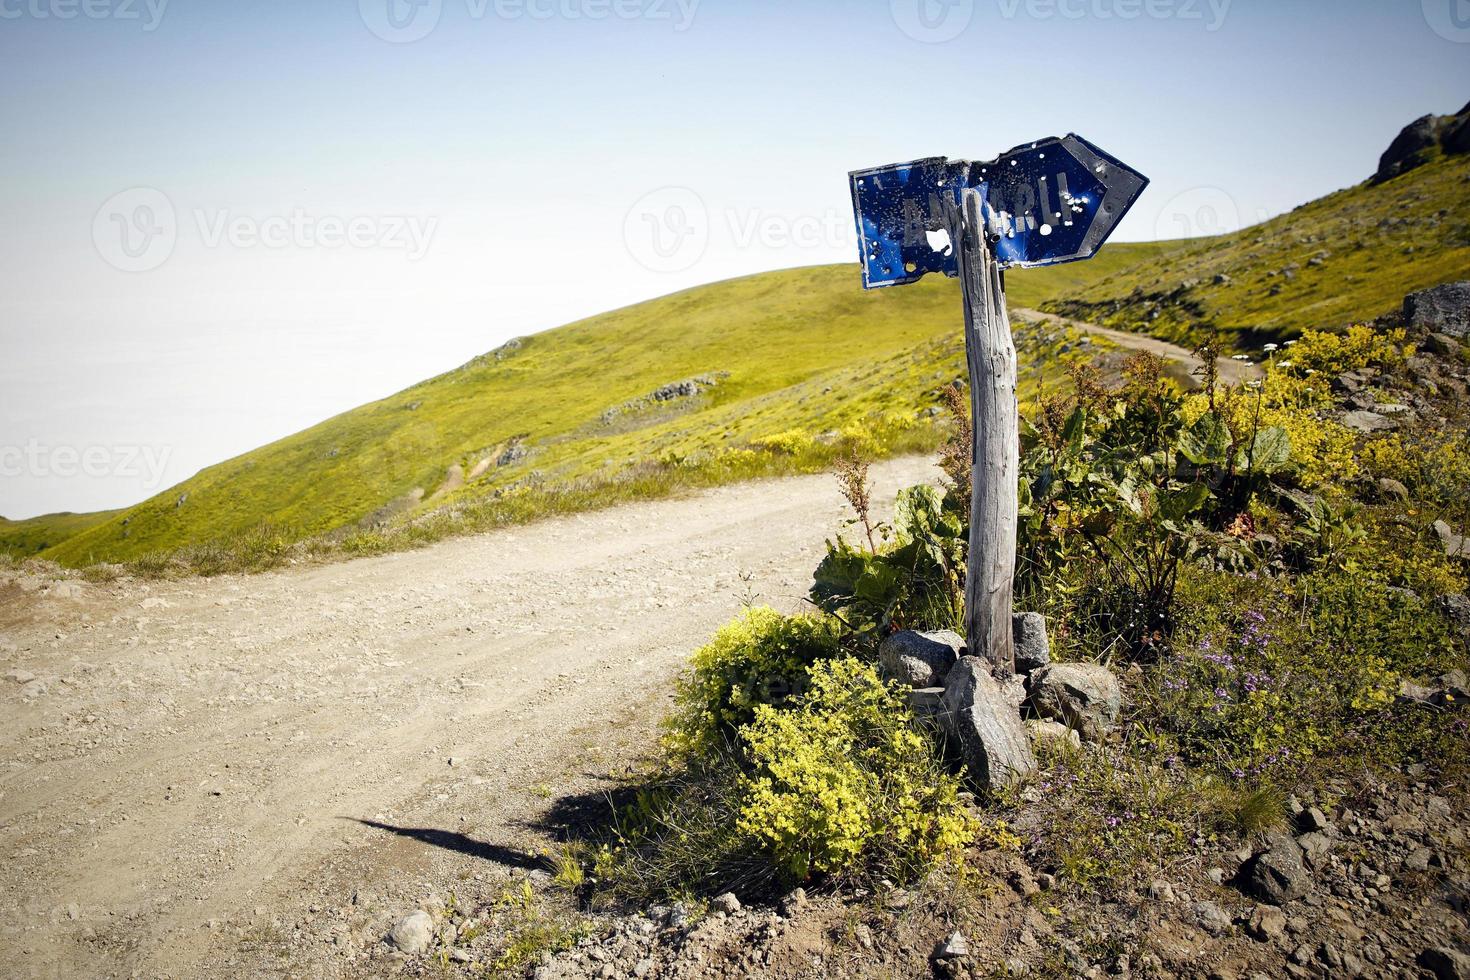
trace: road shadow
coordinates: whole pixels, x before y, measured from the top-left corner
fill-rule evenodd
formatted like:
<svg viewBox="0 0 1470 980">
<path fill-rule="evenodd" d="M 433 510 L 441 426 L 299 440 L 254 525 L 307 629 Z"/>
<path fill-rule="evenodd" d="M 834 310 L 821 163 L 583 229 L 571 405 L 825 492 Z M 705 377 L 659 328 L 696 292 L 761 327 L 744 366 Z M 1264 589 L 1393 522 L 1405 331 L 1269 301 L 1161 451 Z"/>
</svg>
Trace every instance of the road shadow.
<svg viewBox="0 0 1470 980">
<path fill-rule="evenodd" d="M 561 843 L 576 841 L 599 841 L 608 838 L 615 822 L 615 814 L 636 800 L 637 787 L 619 786 L 614 788 L 563 795 L 552 801 L 548 808 L 535 819 L 522 824 L 527 828 L 544 833 Z"/>
<path fill-rule="evenodd" d="M 369 827 L 416 840 L 429 845 L 509 867 L 530 871 L 537 870 L 551 872 L 555 870 L 554 864 L 547 858 L 504 846 L 477 840 L 461 833 L 431 828 L 400 827 L 378 821 L 355 818 L 344 818 Z"/>
</svg>

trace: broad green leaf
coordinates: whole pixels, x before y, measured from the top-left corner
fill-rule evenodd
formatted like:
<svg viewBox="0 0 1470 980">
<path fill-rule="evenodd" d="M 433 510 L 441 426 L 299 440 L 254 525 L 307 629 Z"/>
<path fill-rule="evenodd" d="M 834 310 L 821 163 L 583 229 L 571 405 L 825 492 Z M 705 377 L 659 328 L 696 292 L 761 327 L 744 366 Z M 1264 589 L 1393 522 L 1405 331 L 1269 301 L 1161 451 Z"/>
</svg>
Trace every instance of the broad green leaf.
<svg viewBox="0 0 1470 980">
<path fill-rule="evenodd" d="M 1198 419 L 1181 435 L 1179 446 L 1181 452 L 1195 465 L 1213 465 L 1222 464 L 1227 460 L 1230 442 L 1230 433 L 1227 425 L 1217 413 L 1207 412 Z"/>
</svg>

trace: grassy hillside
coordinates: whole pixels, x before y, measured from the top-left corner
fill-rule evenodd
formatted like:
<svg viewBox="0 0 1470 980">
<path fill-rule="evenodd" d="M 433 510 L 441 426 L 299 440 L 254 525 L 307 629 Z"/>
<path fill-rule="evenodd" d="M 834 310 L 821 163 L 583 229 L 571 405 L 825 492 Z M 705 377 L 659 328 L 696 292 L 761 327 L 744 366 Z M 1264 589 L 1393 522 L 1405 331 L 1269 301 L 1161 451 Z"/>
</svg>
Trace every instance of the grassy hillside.
<svg viewBox="0 0 1470 980">
<path fill-rule="evenodd" d="M 1123 329 L 1141 330 L 1175 341 L 1187 340 L 1212 324 L 1244 346 L 1379 316 L 1399 308 L 1405 294 L 1450 280 L 1470 277 L 1470 156 L 1445 158 L 1378 186 L 1360 185 L 1332 194 L 1277 218 L 1233 234 L 1163 247 L 1149 261 L 1128 265 L 1078 288 L 1067 288 L 1040 301 L 1047 310 Z"/>
<path fill-rule="evenodd" d="M 345 527 L 406 518 L 528 488 L 606 483 L 655 466 L 714 465 L 736 475 L 767 471 L 777 463 L 819 458 L 844 443 L 919 447 L 935 440 L 923 411 L 940 385 L 961 371 L 958 293 L 954 283 L 938 279 L 905 289 L 865 293 L 852 266 L 791 270 L 709 285 L 525 338 L 433 379 L 217 466 L 48 550 L 44 556 L 69 564 L 135 559 L 145 554 L 246 535 L 267 521 L 288 541 Z M 660 401 L 659 389 L 687 381 L 682 393 Z"/>
<path fill-rule="evenodd" d="M 865 293 L 852 265 L 778 271 L 700 287 L 522 339 L 431 380 L 209 469 L 134 508 L 108 515 L 37 519 L 34 528 L 0 525 L 0 550 L 44 556 L 69 565 L 132 560 L 214 542 L 268 549 L 324 534 L 352 535 L 351 547 L 382 548 L 381 528 L 419 527 L 446 513 L 477 527 L 654 491 L 649 479 L 696 484 L 821 466 L 844 447 L 876 451 L 928 448 L 939 438 L 930 414 L 940 385 L 963 371 L 956 283 L 933 278 L 915 286 Z M 1008 275 L 1010 302 L 1188 342 L 1214 324 L 1245 344 L 1375 316 L 1398 307 L 1406 292 L 1470 274 L 1470 157 L 1440 161 L 1382 185 L 1352 187 L 1249 230 L 1209 240 L 1108 246 L 1092 261 Z M 1023 398 L 1044 374 L 1058 376 L 1054 348 L 1033 344 L 1022 353 L 1032 369 Z"/>
<path fill-rule="evenodd" d="M 65 513 L 50 514 L 16 521 L 0 518 L 0 552 L 24 557 L 37 554 L 85 531 L 104 523 L 116 515 L 118 510 L 85 514 Z"/>
</svg>

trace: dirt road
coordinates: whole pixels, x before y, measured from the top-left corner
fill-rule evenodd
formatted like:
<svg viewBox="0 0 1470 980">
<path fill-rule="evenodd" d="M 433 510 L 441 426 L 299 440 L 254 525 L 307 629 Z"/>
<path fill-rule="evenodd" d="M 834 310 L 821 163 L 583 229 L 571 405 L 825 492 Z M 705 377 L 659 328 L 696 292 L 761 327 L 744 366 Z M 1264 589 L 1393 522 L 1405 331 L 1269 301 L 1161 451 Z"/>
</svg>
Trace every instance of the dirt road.
<svg viewBox="0 0 1470 980">
<path fill-rule="evenodd" d="M 830 475 L 749 484 L 441 543 L 426 550 L 250 577 L 105 585 L 0 578 L 0 854 L 0 959 L 8 976 L 336 975 L 363 971 L 368 949 L 380 955 L 382 927 L 428 892 L 485 886 L 497 876 L 533 865 L 524 852 L 549 840 L 534 822 L 557 797 L 592 786 L 616 764 L 645 746 L 684 658 L 747 600 L 798 608 L 826 538 L 842 528 L 846 511 Z M 911 458 L 875 466 L 876 500 L 890 502 L 897 487 L 938 476 L 930 461 Z"/>
<path fill-rule="evenodd" d="M 1046 322 L 1074 328 L 1092 335 L 1102 337 L 1125 349 L 1152 353 L 1178 367 L 1177 378 L 1181 383 L 1197 385 L 1198 371 L 1204 363 L 1190 351 L 1177 345 L 1143 334 L 1117 330 L 1030 309 L 1021 308 L 1014 311 L 1018 319 Z M 1216 362 L 1221 382 L 1234 385 L 1262 377 L 1262 369 L 1257 365 L 1229 358 L 1221 358 Z"/>
</svg>

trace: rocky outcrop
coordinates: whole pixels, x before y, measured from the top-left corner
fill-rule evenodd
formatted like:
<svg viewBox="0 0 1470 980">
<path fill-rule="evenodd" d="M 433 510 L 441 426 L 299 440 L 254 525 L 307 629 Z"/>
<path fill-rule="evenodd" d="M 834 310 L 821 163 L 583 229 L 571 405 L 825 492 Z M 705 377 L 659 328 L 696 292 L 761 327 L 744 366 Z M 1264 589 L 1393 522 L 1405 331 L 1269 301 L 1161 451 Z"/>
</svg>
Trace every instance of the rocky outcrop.
<svg viewBox="0 0 1470 980">
<path fill-rule="evenodd" d="M 1434 334 L 1439 334 L 1462 340 L 1470 336 L 1470 280 L 1444 284 L 1411 294 L 1405 298 L 1403 308 L 1404 318 L 1409 326 Z"/>
<path fill-rule="evenodd" d="M 1371 181 L 1376 184 L 1390 180 L 1432 161 L 1439 153 L 1456 154 L 1470 152 L 1470 105 L 1454 116 L 1427 115 L 1413 121 L 1400 132 L 1380 158 L 1378 168 Z"/>
</svg>

